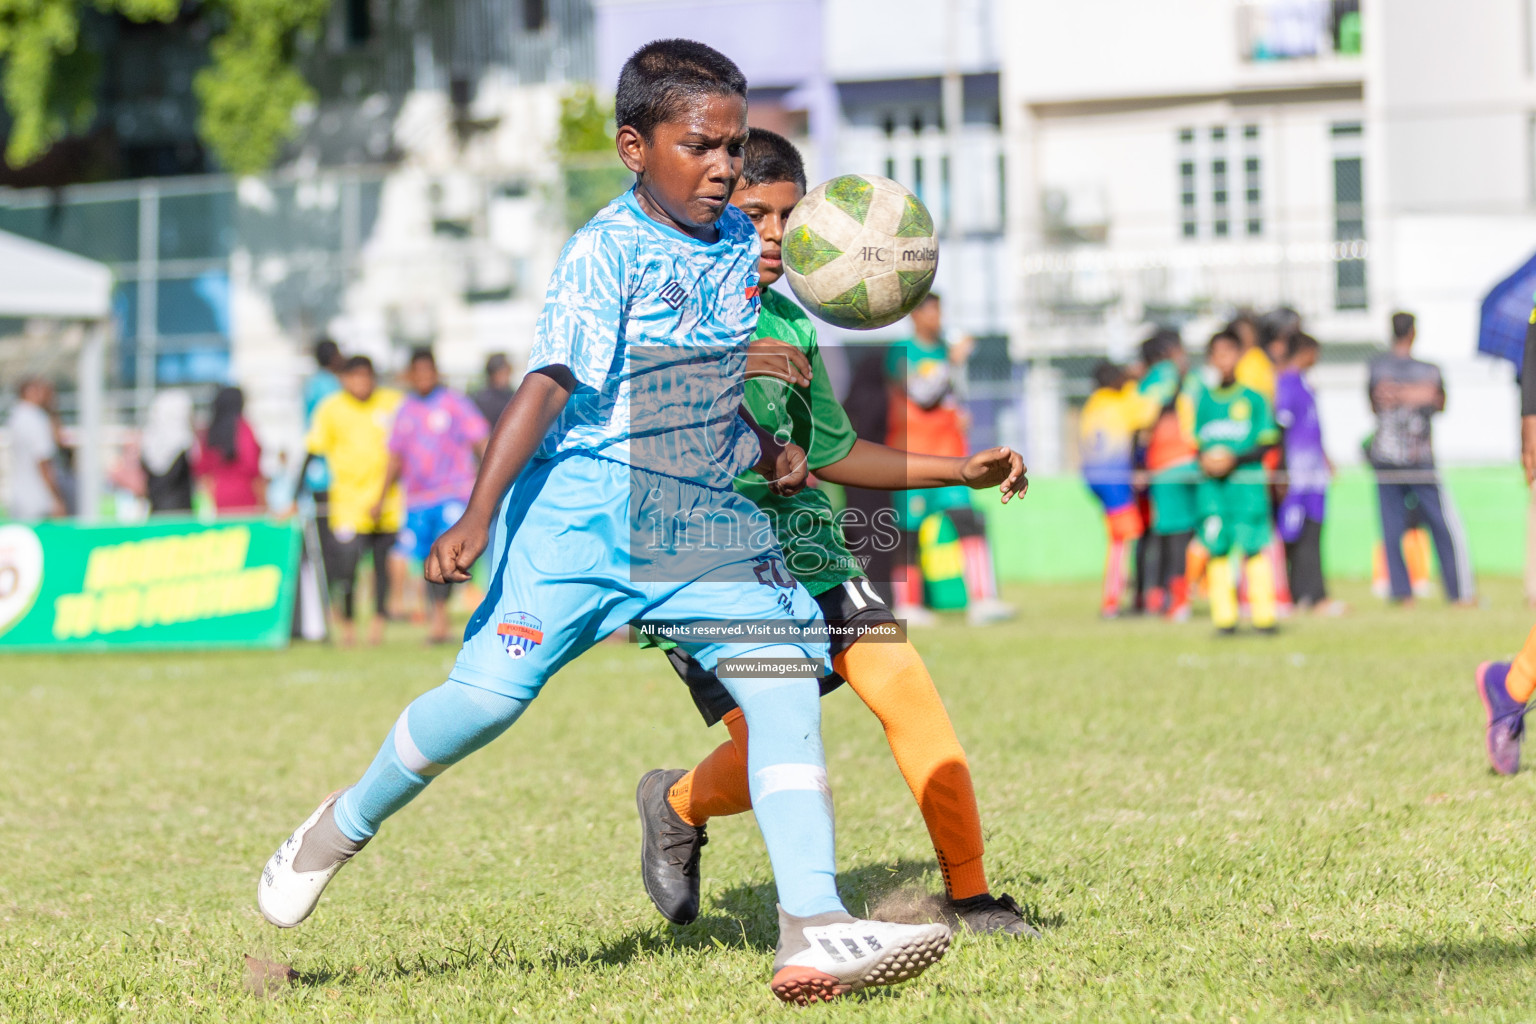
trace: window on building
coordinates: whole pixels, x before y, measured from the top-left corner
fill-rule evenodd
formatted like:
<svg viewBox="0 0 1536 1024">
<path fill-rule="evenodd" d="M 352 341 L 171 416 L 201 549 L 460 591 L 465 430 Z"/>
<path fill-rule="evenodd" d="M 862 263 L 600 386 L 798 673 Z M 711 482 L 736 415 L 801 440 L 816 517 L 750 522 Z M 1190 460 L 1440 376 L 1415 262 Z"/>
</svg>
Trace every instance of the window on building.
<svg viewBox="0 0 1536 1024">
<path fill-rule="evenodd" d="M 1366 263 L 1363 253 L 1365 230 L 1363 186 L 1363 161 L 1359 155 L 1334 157 L 1335 228 L 1336 250 L 1335 260 L 1336 274 L 1335 307 L 1341 310 L 1367 308 Z"/>
<path fill-rule="evenodd" d="M 1196 166 L 1193 160 L 1185 160 L 1180 163 L 1180 189 L 1181 229 L 1184 238 L 1197 238 L 1198 230 L 1197 195 L 1196 190 Z"/>
<path fill-rule="evenodd" d="M 548 7 L 547 0 L 522 0 L 522 22 L 524 30 L 528 32 L 538 32 L 545 28 L 548 21 Z"/>
<path fill-rule="evenodd" d="M 1357 56 L 1362 52 L 1362 21 L 1359 0 L 1236 0 L 1239 52 L 1244 60 L 1258 62 L 1319 58 L 1328 55 Z"/>
<path fill-rule="evenodd" d="M 346 0 L 344 9 L 346 40 L 349 46 L 362 45 L 370 40 L 373 34 L 371 0 Z"/>
<path fill-rule="evenodd" d="M 1215 158 L 1211 164 L 1212 188 L 1212 232 L 1216 237 L 1223 238 L 1228 237 L 1230 229 L 1229 213 L 1228 164 L 1224 158 Z"/>
<path fill-rule="evenodd" d="M 1246 233 L 1250 236 L 1257 236 L 1263 233 L 1261 170 L 1260 158 L 1256 156 L 1246 157 L 1244 163 L 1245 189 Z"/>
</svg>

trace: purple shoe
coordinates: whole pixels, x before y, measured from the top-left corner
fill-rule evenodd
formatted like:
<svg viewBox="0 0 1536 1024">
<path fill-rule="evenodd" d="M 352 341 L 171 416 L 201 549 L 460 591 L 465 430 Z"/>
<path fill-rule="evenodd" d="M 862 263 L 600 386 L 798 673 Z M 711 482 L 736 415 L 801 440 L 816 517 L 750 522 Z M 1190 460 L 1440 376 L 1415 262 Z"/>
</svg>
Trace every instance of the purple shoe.
<svg viewBox="0 0 1536 1024">
<path fill-rule="evenodd" d="M 1510 665 L 1506 662 L 1485 662 L 1477 668 L 1476 678 L 1478 691 L 1487 713 L 1486 749 L 1492 768 L 1501 775 L 1514 775 L 1519 768 L 1521 742 L 1523 738 L 1523 720 L 1527 710 L 1527 704 L 1515 701 L 1508 693 L 1506 680 Z"/>
</svg>

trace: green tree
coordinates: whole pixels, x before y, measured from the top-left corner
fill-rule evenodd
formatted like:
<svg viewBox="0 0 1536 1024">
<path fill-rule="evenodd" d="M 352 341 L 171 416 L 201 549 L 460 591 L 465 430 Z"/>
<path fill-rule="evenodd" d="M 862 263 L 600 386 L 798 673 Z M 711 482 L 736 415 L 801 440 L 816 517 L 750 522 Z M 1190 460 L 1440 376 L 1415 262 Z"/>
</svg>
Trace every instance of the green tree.
<svg viewBox="0 0 1536 1024">
<path fill-rule="evenodd" d="M 317 30 L 331 0 L 203 0 L 203 7 L 216 14 L 225 27 L 210 45 L 210 63 L 197 74 L 193 87 L 200 102 L 199 133 L 223 166 L 236 173 L 251 173 L 268 168 L 294 130 L 291 113 L 297 104 L 313 100 L 313 92 L 294 66 L 295 44 L 301 33 Z M 80 19 L 87 6 L 140 23 L 174 21 L 182 7 L 182 0 L 0 0 L 0 92 L 12 122 L 4 159 L 13 167 L 33 162 L 69 133 L 86 129 L 95 115 L 94 95 L 99 59 L 81 46 Z"/>
<path fill-rule="evenodd" d="M 573 230 L 581 226 L 631 183 L 632 175 L 619 159 L 615 147 L 614 111 L 611 101 L 603 101 L 589 86 L 575 86 L 562 97 L 557 146 L 557 156 L 562 172 L 564 192 L 564 211 L 566 226 Z"/>
</svg>

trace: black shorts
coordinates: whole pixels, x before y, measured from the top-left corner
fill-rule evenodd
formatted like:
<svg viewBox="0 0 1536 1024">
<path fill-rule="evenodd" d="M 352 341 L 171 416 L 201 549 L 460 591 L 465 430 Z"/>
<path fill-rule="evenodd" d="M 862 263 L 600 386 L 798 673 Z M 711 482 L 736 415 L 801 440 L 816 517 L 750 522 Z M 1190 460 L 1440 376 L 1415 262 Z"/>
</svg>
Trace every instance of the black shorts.
<svg viewBox="0 0 1536 1024">
<path fill-rule="evenodd" d="M 829 638 L 829 655 L 834 658 L 870 630 L 888 625 L 896 625 L 896 621 L 867 578 L 860 576 L 817 595 L 816 600 L 832 632 Z M 738 706 L 717 676 L 692 659 L 683 649 L 675 647 L 665 652 L 674 669 L 685 684 L 707 726 L 712 726 Z M 829 674 L 820 679 L 820 693 L 824 697 L 846 681 L 829 667 Z"/>
</svg>

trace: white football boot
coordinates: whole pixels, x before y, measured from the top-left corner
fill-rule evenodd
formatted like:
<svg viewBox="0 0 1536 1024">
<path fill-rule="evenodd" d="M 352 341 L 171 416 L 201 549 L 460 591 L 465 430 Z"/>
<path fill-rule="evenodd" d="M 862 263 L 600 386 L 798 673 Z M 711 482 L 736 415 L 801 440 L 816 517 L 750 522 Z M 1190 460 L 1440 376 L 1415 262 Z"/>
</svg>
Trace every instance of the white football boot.
<svg viewBox="0 0 1536 1024">
<path fill-rule="evenodd" d="M 303 922 L 314 910 L 327 884 L 347 861 L 368 842 L 353 841 L 341 833 L 334 822 L 334 805 L 342 790 L 328 796 L 321 804 L 283 843 L 267 862 L 258 881 L 257 902 L 263 917 L 272 924 L 284 928 L 294 927 Z"/>
<path fill-rule="evenodd" d="M 946 924 L 903 924 L 857 919 L 845 913 L 831 913 L 801 918 L 790 915 L 779 907 L 780 938 L 770 989 L 783 1001 L 805 1005 L 834 998 L 872 986 L 897 984 L 915 977 L 943 956 L 953 936 Z"/>
</svg>

